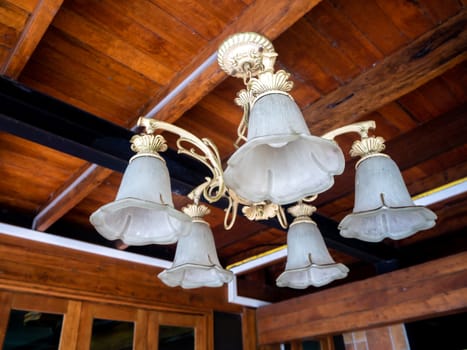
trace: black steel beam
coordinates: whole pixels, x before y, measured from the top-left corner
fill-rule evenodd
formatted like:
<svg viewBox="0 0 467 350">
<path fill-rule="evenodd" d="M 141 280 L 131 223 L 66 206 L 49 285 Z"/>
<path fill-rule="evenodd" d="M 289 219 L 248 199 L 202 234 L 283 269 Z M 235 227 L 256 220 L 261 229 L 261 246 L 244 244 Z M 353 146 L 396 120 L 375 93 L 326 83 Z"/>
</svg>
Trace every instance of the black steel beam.
<svg viewBox="0 0 467 350">
<path fill-rule="evenodd" d="M 120 172 L 124 171 L 128 163 L 129 158 L 135 154 L 131 151 L 129 141 L 134 132 L 100 118 L 48 96 L 33 90 L 19 83 L 5 77 L 0 77 L 0 130 L 7 132 L 104 167 Z M 188 194 L 197 184 L 204 182 L 204 177 L 209 175 L 209 171 L 198 162 L 187 157 L 179 156 L 176 151 L 170 150 L 162 154 L 165 159 L 173 177 L 172 182 L 173 191 L 180 194 Z"/>
<path fill-rule="evenodd" d="M 129 159 L 133 154 L 129 146 L 129 140 L 135 133 L 131 131 L 53 98 L 33 90 L 15 81 L 1 76 L 0 81 L 0 129 L 7 132 L 79 158 L 116 171 L 123 172 L 127 165 Z M 385 263 L 392 260 L 395 256 L 395 251 L 383 244 L 368 243 L 352 239 L 348 239 L 341 237 L 338 231 L 336 222 L 316 213 L 313 218 L 318 224 L 329 247 L 341 251 L 364 261 L 376 264 Z M 195 160 L 184 156 L 178 155 L 176 151 L 169 150 L 162 154 L 167 163 L 171 177 L 173 192 L 183 195 L 188 194 L 194 187 L 203 182 L 205 177 L 210 175 L 208 169 Z M 275 226 L 274 220 L 269 220 L 266 224 Z M 213 204 L 223 208 L 221 202 Z"/>
</svg>

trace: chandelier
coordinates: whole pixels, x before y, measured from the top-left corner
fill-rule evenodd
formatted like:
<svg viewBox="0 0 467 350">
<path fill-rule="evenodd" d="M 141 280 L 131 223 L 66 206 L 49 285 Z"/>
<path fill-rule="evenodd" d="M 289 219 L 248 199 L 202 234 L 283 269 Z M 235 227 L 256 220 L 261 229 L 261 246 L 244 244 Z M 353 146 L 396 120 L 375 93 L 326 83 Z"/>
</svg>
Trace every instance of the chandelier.
<svg viewBox="0 0 467 350">
<path fill-rule="evenodd" d="M 350 155 L 361 158 L 356 165 L 355 200 L 353 211 L 339 223 L 341 236 L 377 243 L 385 238 L 403 239 L 417 232 L 434 226 L 436 215 L 427 208 L 414 205 L 397 166 L 383 151 L 385 147 L 382 137 L 369 136 L 369 130 L 376 128 L 373 121 L 360 122 L 339 128 L 319 137 L 311 134 L 299 108 L 290 94 L 293 84 L 289 79 L 290 74 L 283 70 L 275 71 L 273 67 L 277 56 L 272 44 L 267 38 L 255 33 L 239 33 L 228 38 L 218 49 L 218 64 L 228 75 L 243 79 L 246 88 L 238 92 L 235 103 L 243 108 L 243 116 L 237 131 L 236 149 L 223 171 L 217 147 L 208 139 L 201 139 L 180 127 L 153 119 L 141 117 L 137 124 L 145 130 L 131 139 L 131 148 L 136 154 L 130 159 L 115 200 L 99 209 L 91 215 L 90 220 L 100 234 L 110 240 L 121 239 L 126 245 L 171 244 L 177 242 L 173 266 L 157 275 L 165 284 L 184 288 L 217 287 L 232 280 L 233 273 L 221 267 L 216 251 L 212 231 L 203 217 L 209 213 L 209 208 L 199 202 L 203 199 L 210 203 L 228 199 L 224 223 L 226 229 L 233 227 L 239 210 L 250 220 L 277 219 L 284 229 L 288 227 L 286 268 L 276 281 L 278 286 L 302 289 L 311 285 L 321 286 L 347 276 L 348 267 L 334 261 L 312 216 L 316 209 L 312 204 L 318 195 L 334 185 L 334 176 L 343 173 L 345 162 L 342 151 L 334 140 L 336 136 L 346 133 L 357 133 L 361 137 L 352 144 Z M 179 211 L 174 208 L 171 192 L 169 172 L 160 153 L 168 148 L 161 131 L 176 134 L 178 152 L 198 160 L 210 170 L 212 176 L 207 178 L 187 196 L 194 202 Z M 294 218 L 291 224 L 287 223 L 284 206 Z"/>
</svg>

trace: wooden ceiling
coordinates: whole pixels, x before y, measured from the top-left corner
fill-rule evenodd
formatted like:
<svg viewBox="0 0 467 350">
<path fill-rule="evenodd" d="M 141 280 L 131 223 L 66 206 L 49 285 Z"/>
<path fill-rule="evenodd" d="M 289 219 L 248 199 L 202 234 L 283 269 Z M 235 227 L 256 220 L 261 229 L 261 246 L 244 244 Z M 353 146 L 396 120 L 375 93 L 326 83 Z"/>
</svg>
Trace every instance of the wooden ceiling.
<svg viewBox="0 0 467 350">
<path fill-rule="evenodd" d="M 411 195 L 416 195 L 467 177 L 466 116 L 467 66 L 465 62 L 467 41 L 465 0 L 312 0 L 283 1 L 251 0 L 200 1 L 157 0 L 5 0 L 0 3 L 0 72 L 23 85 L 125 128 L 133 127 L 138 117 L 149 113 L 158 119 L 168 121 L 214 141 L 225 162 L 234 150 L 233 143 L 242 112 L 232 101 L 243 82 L 226 76 L 218 67 L 215 58 L 217 48 L 229 35 L 243 31 L 256 31 L 272 39 L 279 56 L 276 66 L 289 71 L 295 84 L 292 94 L 301 108 L 312 133 L 320 135 L 337 127 L 360 120 L 376 120 L 376 134 L 387 139 L 387 153 L 399 164 Z M 89 224 L 88 217 L 94 210 L 114 199 L 121 177 L 121 173 L 89 163 L 86 157 L 64 149 L 56 150 L 26 139 L 28 135 L 3 127 L 0 136 L 0 213 L 2 221 L 83 240 L 108 245 Z M 353 209 L 354 161 L 347 156 L 346 169 L 333 188 L 320 196 L 316 202 L 321 221 L 328 226 L 321 228 L 335 259 L 349 266 L 351 273 L 344 283 L 466 249 L 467 195 L 463 194 L 429 206 L 438 216 L 437 227 L 401 241 L 385 241 L 380 244 L 361 244 L 335 236 L 335 224 Z M 220 258 L 224 266 L 286 243 L 286 233 L 266 223 L 252 223 L 242 218 L 230 232 L 222 228 L 223 211 L 214 207 L 208 220 L 212 225 Z M 285 265 L 281 262 L 243 276 L 239 284 L 243 294 L 276 301 L 296 295 L 295 291 L 274 288 L 274 281 Z M 174 247 L 128 248 L 155 256 L 172 255 Z M 339 136 L 337 140 L 346 154 L 355 137 Z M 175 203 L 178 208 L 187 203 L 185 196 L 175 195 Z M 29 116 L 33 118 L 48 118 L 45 113 Z M 314 292 L 316 288 L 308 288 L 304 293 Z M 80 113 L 74 123 L 80 123 Z"/>
</svg>

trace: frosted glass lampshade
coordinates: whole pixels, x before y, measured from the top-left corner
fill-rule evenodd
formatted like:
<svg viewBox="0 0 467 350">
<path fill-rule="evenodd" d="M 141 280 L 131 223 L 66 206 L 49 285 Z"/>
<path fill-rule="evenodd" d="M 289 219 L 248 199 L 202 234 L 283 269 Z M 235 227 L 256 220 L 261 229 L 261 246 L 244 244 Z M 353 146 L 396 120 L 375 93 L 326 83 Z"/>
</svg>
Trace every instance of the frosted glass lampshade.
<svg viewBox="0 0 467 350">
<path fill-rule="evenodd" d="M 330 188 L 334 182 L 333 176 L 342 173 L 344 166 L 344 158 L 341 150 L 335 142 L 311 135 L 300 110 L 292 98 L 287 95 L 279 93 L 272 93 L 259 98 L 253 106 L 249 117 L 248 134 L 248 141 L 237 150 L 228 161 L 228 165 L 224 173 L 227 186 L 232 189 L 241 197 L 254 202 L 269 200 L 278 204 L 284 204 L 293 202 L 310 195 L 320 193 Z"/>
<path fill-rule="evenodd" d="M 361 161 L 357 167 L 356 172 L 355 201 L 353 213 L 346 216 L 339 225 L 341 236 L 372 242 L 378 242 L 385 238 L 398 239 L 403 239 L 421 230 L 428 229 L 435 225 L 436 215 L 430 210 L 422 206 L 416 206 L 413 202 L 403 180 L 400 172 L 395 162 L 385 155 L 381 154 L 367 158 Z"/>
<path fill-rule="evenodd" d="M 188 233 L 191 223 L 191 217 L 173 208 L 169 174 L 164 161 L 156 156 L 147 155 L 134 158 L 130 162 L 125 172 L 115 201 L 103 206 L 91 215 L 90 220 L 100 234 L 110 240 L 121 239 L 126 245 L 168 244 L 176 242 L 179 236 Z"/>
<path fill-rule="evenodd" d="M 347 267 L 340 263 L 335 263 L 328 251 L 322 236 L 316 224 L 312 220 L 305 222 L 292 223 L 287 236 L 287 261 L 285 271 L 277 278 L 276 283 L 278 287 L 288 287 L 298 289 L 304 289 L 311 285 L 317 287 L 327 284 L 337 279 L 345 278 L 349 271 Z"/>
<path fill-rule="evenodd" d="M 173 266 L 169 269 L 163 271 L 158 276 L 164 283 L 171 287 L 180 286 L 186 289 L 202 287 L 218 287 L 226 283 L 230 282 L 233 277 L 233 273 L 222 268 L 219 262 L 212 232 L 207 222 L 195 220 L 192 225 L 192 229 L 188 235 L 180 237 L 178 242 L 175 256 Z"/>
</svg>

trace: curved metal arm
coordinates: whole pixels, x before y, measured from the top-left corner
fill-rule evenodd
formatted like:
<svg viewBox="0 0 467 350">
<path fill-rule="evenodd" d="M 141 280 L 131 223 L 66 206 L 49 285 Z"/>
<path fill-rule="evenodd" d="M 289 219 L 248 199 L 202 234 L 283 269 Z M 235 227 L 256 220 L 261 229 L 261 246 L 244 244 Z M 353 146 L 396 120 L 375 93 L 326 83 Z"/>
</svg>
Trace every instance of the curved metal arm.
<svg viewBox="0 0 467 350">
<path fill-rule="evenodd" d="M 146 133 L 151 134 L 158 130 L 167 131 L 179 136 L 177 143 L 178 153 L 187 155 L 203 163 L 213 173 L 213 178 L 206 178 L 206 185 L 202 186 L 203 190 L 203 195 L 207 201 L 211 203 L 219 200 L 224 195 L 226 191 L 220 157 L 217 148 L 211 140 L 206 138 L 201 139 L 189 132 L 172 124 L 157 120 L 144 117 L 139 117 L 137 125 L 145 127 Z M 204 154 L 199 154 L 195 148 L 186 148 L 183 144 L 185 142 L 195 147 Z"/>
<path fill-rule="evenodd" d="M 354 132 L 359 134 L 363 138 L 368 137 L 368 131 L 371 129 L 375 129 L 376 125 L 375 121 L 369 120 L 371 121 L 364 121 L 351 124 L 338 128 L 327 133 L 320 137 L 327 139 L 332 140 L 337 136 L 347 133 Z"/>
</svg>

